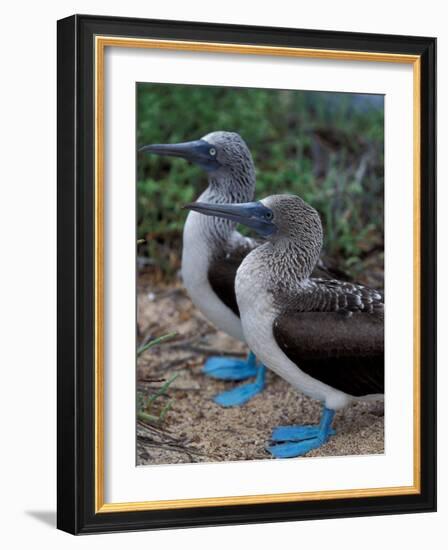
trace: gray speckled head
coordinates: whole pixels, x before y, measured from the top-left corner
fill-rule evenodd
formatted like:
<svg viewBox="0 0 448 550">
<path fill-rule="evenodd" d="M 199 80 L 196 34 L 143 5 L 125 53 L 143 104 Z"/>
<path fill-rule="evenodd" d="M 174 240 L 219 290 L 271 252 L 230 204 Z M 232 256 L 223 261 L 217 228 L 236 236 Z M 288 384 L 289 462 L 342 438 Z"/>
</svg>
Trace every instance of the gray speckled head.
<svg viewBox="0 0 448 550">
<path fill-rule="evenodd" d="M 240 202 L 252 200 L 254 194 L 256 179 L 254 162 L 248 147 L 240 135 L 234 132 L 220 131 L 214 131 L 200 138 L 210 144 L 213 151 L 220 166 L 219 168 L 209 173 L 209 182 L 216 192 L 222 195 L 226 195 L 226 202 Z"/>
<path fill-rule="evenodd" d="M 252 156 L 245 142 L 239 134 L 234 132 L 220 131 L 215 131 L 203 136 L 201 139 L 208 142 L 216 151 L 216 158 L 223 167 L 232 168 L 239 164 L 246 165 L 253 168 L 253 161 Z"/>
<path fill-rule="evenodd" d="M 273 212 L 272 222 L 277 226 L 277 232 L 273 235 L 273 239 L 291 238 L 298 241 L 312 237 L 317 242 L 322 242 L 323 236 L 323 230 L 319 214 L 315 209 L 299 197 L 294 195 L 283 194 L 281 195 L 273 195 L 259 201 Z"/>
<path fill-rule="evenodd" d="M 292 272 L 301 277 L 306 277 L 310 275 L 319 258 L 323 242 L 323 232 L 322 225 L 319 215 L 315 209 L 298 196 L 286 195 L 274 195 L 259 201 L 273 212 L 272 223 L 278 228 L 269 238 L 275 250 L 275 257 L 281 260 L 279 264 L 288 272 Z"/>
</svg>

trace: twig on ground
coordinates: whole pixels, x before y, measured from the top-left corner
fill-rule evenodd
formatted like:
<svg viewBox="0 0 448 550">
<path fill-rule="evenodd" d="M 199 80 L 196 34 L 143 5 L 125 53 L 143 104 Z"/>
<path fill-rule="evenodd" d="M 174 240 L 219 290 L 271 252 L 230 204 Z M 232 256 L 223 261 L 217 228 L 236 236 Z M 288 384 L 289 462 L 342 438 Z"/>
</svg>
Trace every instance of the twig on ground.
<svg viewBox="0 0 448 550">
<path fill-rule="evenodd" d="M 190 351 L 196 354 L 206 355 L 207 356 L 211 355 L 232 356 L 244 357 L 246 355 L 245 352 L 234 351 L 230 351 L 216 348 L 199 346 L 194 346 L 188 343 L 184 344 L 180 342 L 180 343 L 176 345 L 176 348 Z"/>
<path fill-rule="evenodd" d="M 170 361 L 164 360 L 163 364 L 159 365 L 159 368 L 165 370 L 175 369 L 180 366 L 185 369 L 185 363 L 193 360 L 197 360 L 197 353 L 187 355 Z M 146 377 L 144 378 L 138 378 L 138 382 L 145 383 L 153 383 L 162 382 L 166 379 L 162 378 L 150 378 Z"/>
<path fill-rule="evenodd" d="M 151 447 L 167 451 L 180 452 L 188 455 L 189 459 L 192 460 L 194 456 L 203 457 L 204 453 L 195 448 L 188 446 L 188 442 L 176 439 L 167 431 L 155 428 L 153 425 L 149 425 L 139 421 L 137 426 L 147 434 L 137 433 L 137 440 L 145 447 Z"/>
<path fill-rule="evenodd" d="M 198 333 L 191 337 L 187 338 L 183 340 L 179 340 L 172 343 L 170 347 L 173 348 L 182 348 L 187 345 L 192 344 L 202 339 L 206 336 L 212 333 L 216 332 L 215 329 L 211 328 L 207 328 Z"/>
<path fill-rule="evenodd" d="M 136 440 L 145 448 L 150 447 L 155 448 L 159 450 L 163 449 L 164 451 L 182 453 L 188 456 L 190 461 L 194 461 L 194 456 L 203 456 L 201 453 L 193 451 L 181 445 L 176 444 L 167 442 L 154 442 L 144 436 L 138 435 Z"/>
</svg>

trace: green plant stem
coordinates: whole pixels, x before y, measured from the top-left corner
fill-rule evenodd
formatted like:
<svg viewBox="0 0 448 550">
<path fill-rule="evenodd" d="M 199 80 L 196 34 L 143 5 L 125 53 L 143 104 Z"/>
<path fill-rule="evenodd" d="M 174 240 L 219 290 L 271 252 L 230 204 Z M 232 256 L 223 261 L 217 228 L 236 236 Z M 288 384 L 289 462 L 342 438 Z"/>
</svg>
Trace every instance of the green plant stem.
<svg viewBox="0 0 448 550">
<path fill-rule="evenodd" d="M 139 411 L 138 413 L 137 411 L 137 418 L 142 421 L 148 423 L 160 423 L 162 419 L 159 417 L 143 412 Z"/>
<path fill-rule="evenodd" d="M 137 349 L 137 357 L 138 357 L 147 350 L 160 343 L 173 338 L 177 335 L 177 332 L 172 332 L 150 341 L 146 344 Z"/>
</svg>

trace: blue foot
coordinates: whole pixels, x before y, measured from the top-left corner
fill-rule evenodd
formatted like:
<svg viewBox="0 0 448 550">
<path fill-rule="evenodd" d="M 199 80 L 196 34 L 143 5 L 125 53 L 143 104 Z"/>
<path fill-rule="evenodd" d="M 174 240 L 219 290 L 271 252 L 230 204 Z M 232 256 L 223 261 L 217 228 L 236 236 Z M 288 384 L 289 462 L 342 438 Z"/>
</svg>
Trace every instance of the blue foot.
<svg viewBox="0 0 448 550">
<path fill-rule="evenodd" d="M 262 365 L 257 368 L 256 378 L 255 382 L 244 384 L 231 390 L 223 392 L 214 397 L 214 402 L 224 407 L 240 406 L 252 399 L 257 394 L 262 392 L 265 386 L 265 376 L 266 368 Z"/>
<path fill-rule="evenodd" d="M 246 361 L 234 358 L 224 357 L 212 357 L 207 360 L 203 368 L 202 372 L 206 375 L 216 379 L 237 381 L 246 379 L 257 375 L 258 371 L 254 354 L 250 352 Z"/>
<path fill-rule="evenodd" d="M 301 441 L 314 438 L 318 436 L 320 432 L 320 428 L 317 424 L 317 426 L 308 425 L 302 426 L 280 426 L 275 428 L 271 436 L 272 441 L 280 442 L 291 441 L 289 442 L 297 441 Z M 335 435 L 335 430 L 331 429 L 329 431 L 329 435 Z"/>
<path fill-rule="evenodd" d="M 267 449 L 275 458 L 288 458 L 301 456 L 314 449 L 321 447 L 335 432 L 331 427 L 334 416 L 334 411 L 326 408 L 324 408 L 321 420 L 319 426 L 280 426 L 273 431 L 272 438 L 274 442 L 282 441 L 285 443 L 278 443 L 267 447 Z"/>
</svg>

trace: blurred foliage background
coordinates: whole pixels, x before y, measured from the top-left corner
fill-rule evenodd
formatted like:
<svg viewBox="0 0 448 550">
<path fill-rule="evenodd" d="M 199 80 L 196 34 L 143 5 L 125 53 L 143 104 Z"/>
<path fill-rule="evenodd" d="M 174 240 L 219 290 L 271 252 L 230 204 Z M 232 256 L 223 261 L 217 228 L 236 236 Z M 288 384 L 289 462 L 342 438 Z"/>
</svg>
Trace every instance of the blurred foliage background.
<svg viewBox="0 0 448 550">
<path fill-rule="evenodd" d="M 154 143 L 172 143 L 197 139 L 214 130 L 236 131 L 243 137 L 252 152 L 257 172 L 256 198 L 286 192 L 299 195 L 316 208 L 322 216 L 325 233 L 324 253 L 326 257 L 356 278 L 382 287 L 383 255 L 384 111 L 383 96 L 339 93 L 155 84 L 139 83 L 137 89 L 137 134 L 138 146 Z M 180 206 L 195 199 L 207 185 L 207 176 L 201 169 L 181 159 L 159 157 L 155 155 L 139 154 L 137 170 L 138 238 L 145 241 L 138 245 L 139 267 L 152 271 L 160 280 L 174 277 L 180 265 L 181 237 L 186 213 Z M 374 280 L 362 276 L 368 270 Z"/>
</svg>

